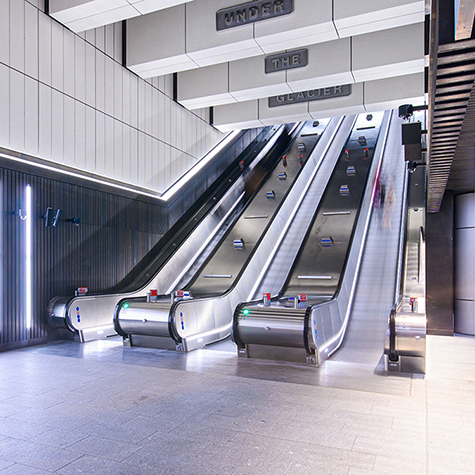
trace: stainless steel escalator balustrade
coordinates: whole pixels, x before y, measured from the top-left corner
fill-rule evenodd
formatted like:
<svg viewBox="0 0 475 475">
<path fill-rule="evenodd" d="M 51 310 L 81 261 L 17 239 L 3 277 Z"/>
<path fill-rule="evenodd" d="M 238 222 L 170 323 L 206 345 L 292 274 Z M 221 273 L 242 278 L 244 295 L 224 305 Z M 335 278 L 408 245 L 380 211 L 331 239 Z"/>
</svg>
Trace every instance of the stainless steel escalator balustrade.
<svg viewBox="0 0 475 475">
<path fill-rule="evenodd" d="M 162 295 L 157 303 L 134 302 L 129 299 L 124 300 L 129 307 L 118 306 L 115 320 L 117 328 L 130 345 L 169 348 L 175 345 L 177 350 L 189 351 L 222 339 L 229 336 L 234 306 L 230 300 L 223 308 L 217 309 L 214 300 L 231 293 L 260 244 L 263 236 L 269 228 L 294 182 L 301 174 L 302 169 L 297 152 L 297 140 L 306 144 L 306 159 L 310 155 L 329 123 L 335 124 L 336 120 L 325 120 L 315 127 L 310 122 L 295 130 L 294 144 L 286 154 L 286 165 L 279 154 L 279 164 L 270 172 L 268 181 L 260 187 L 262 170 L 258 164 L 250 174 L 246 183 L 244 196 L 250 188 L 249 197 L 257 190 L 254 199 L 245 205 L 236 207 L 241 213 L 234 224 L 228 228 L 212 253 L 206 259 L 198 260 L 200 265 L 190 265 L 188 272 L 183 272 L 169 291 L 180 289 L 188 291 L 194 299 L 172 302 L 170 295 Z M 265 193 L 270 187 L 273 193 L 272 200 Z M 286 180 L 280 180 L 282 173 L 286 173 Z M 305 140 L 300 136 L 306 130 Z"/>
<path fill-rule="evenodd" d="M 374 189 L 381 163 L 388 128 L 389 114 L 378 113 L 372 115 L 370 127 L 366 115 L 360 115 L 342 151 L 322 201 L 315 214 L 286 283 L 278 296 L 272 299 L 270 307 L 264 307 L 261 301 L 241 304 L 234 314 L 233 337 L 238 346 L 240 356 L 279 359 L 319 363 L 337 344 L 345 326 L 347 311 L 351 304 L 351 295 L 355 282 L 351 275 L 358 273 L 358 263 L 364 243 L 368 220 L 371 213 Z M 298 294 L 306 294 L 307 302 L 300 308 L 292 308 Z M 348 273 L 352 279 L 344 279 Z M 350 166 L 354 169 L 347 173 Z M 321 302 L 333 303 L 327 305 Z M 327 347 L 320 350 L 327 343 Z"/>
</svg>

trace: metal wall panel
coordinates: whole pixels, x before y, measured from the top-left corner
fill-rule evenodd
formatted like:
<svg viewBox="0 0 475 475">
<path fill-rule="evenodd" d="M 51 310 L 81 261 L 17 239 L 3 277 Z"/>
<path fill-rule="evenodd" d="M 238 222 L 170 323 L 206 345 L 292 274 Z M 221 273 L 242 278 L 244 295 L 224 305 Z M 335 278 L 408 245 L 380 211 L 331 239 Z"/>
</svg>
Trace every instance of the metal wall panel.
<svg viewBox="0 0 475 475">
<path fill-rule="evenodd" d="M 2 258 L 1 278 L 3 299 L 0 303 L 0 351 L 14 347 L 44 342 L 47 336 L 51 338 L 53 334 L 46 324 L 46 309 L 50 298 L 59 295 L 74 295 L 74 290 L 79 286 L 87 286 L 90 292 L 101 292 L 109 289 L 121 281 L 126 282 L 130 272 L 158 241 L 168 228 L 167 209 L 158 205 L 54 180 L 30 175 L 26 173 L 0 168 L 0 198 L 3 210 L 0 241 Z M 26 330 L 25 295 L 25 257 L 26 223 L 16 213 L 21 207 L 23 214 L 26 208 L 25 197 L 27 183 L 32 188 L 33 275 L 33 315 L 31 329 Z M 57 227 L 46 227 L 44 218 L 47 207 L 62 209 Z M 81 221 L 79 227 L 67 221 L 77 216 Z"/>
<path fill-rule="evenodd" d="M 446 192 L 439 213 L 427 213 L 426 220 L 426 266 L 427 334 L 453 335 L 454 326 L 453 322 L 454 310 L 454 253 L 453 240 L 454 236 L 453 223 L 453 196 L 452 192 Z"/>
</svg>

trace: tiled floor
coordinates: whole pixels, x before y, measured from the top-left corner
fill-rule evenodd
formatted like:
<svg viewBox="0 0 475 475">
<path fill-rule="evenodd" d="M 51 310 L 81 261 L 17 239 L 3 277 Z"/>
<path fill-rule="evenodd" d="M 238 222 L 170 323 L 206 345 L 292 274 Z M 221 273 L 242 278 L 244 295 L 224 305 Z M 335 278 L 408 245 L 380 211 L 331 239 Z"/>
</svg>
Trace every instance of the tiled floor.
<svg viewBox="0 0 475 475">
<path fill-rule="evenodd" d="M 172 352 L 123 347 L 119 339 L 83 344 L 66 342 L 0 354 L 0 475 L 83 474 L 99 475 L 170 474 L 329 474 L 333 475 L 400 474 L 475 474 L 475 339 L 468 337 L 442 337 L 428 336 L 427 377 L 376 374 L 369 366 L 337 362 L 318 369 L 297 365 L 238 359 L 230 342 L 186 355 Z"/>
</svg>

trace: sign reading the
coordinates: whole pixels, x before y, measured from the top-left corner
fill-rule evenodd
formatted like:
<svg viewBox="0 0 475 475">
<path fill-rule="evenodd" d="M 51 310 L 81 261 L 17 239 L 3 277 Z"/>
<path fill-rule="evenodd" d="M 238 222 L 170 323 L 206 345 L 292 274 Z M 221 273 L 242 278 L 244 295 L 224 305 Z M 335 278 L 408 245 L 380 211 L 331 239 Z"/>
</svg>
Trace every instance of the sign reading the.
<svg viewBox="0 0 475 475">
<path fill-rule="evenodd" d="M 265 74 L 269 73 L 306 66 L 308 63 L 308 49 L 301 49 L 279 54 L 265 57 Z"/>
<path fill-rule="evenodd" d="M 344 85 L 340 86 L 334 86 L 294 93 L 286 94 L 270 97 L 268 99 L 268 106 L 273 107 L 297 103 L 334 98 L 337 97 L 347 96 L 351 95 L 351 85 Z"/>
<path fill-rule="evenodd" d="M 231 28 L 238 26 L 284 15 L 292 13 L 293 9 L 293 0 L 255 0 L 250 2 L 231 7 L 225 8 L 216 12 L 216 27 L 218 31 Z"/>
</svg>

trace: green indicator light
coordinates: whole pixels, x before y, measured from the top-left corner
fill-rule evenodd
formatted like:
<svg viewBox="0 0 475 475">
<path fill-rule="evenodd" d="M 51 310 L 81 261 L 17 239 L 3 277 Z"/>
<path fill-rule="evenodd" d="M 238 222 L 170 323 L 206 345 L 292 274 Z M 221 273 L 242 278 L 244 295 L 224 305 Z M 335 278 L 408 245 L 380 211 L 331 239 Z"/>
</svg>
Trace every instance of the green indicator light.
<svg viewBox="0 0 475 475">
<path fill-rule="evenodd" d="M 242 313 L 244 314 L 242 315 L 247 315 L 251 312 L 250 311 L 249 309 L 244 309 Z"/>
<path fill-rule="evenodd" d="M 129 308 L 129 303 L 124 303 L 123 306 L 124 310 L 125 309 Z"/>
</svg>

